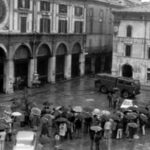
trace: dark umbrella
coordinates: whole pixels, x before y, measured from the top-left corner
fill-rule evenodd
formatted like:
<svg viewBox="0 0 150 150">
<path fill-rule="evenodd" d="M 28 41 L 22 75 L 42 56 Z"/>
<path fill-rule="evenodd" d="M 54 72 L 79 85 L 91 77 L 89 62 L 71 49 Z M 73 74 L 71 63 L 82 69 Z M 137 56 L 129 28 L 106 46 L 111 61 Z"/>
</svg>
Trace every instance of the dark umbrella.
<svg viewBox="0 0 150 150">
<path fill-rule="evenodd" d="M 110 116 L 110 118 L 116 121 L 119 121 L 120 119 L 120 117 L 116 114 L 114 114 Z"/>
<path fill-rule="evenodd" d="M 144 114 L 140 114 L 140 119 L 146 123 L 148 122 L 148 117 Z"/>
<path fill-rule="evenodd" d="M 67 118 L 59 117 L 61 118 L 58 118 L 54 121 L 56 122 L 61 123 L 65 122 L 63 123 L 68 123 L 68 119 Z"/>
<path fill-rule="evenodd" d="M 130 120 L 136 119 L 138 115 L 136 113 L 132 112 L 126 114 L 126 118 Z"/>
<path fill-rule="evenodd" d="M 138 111 L 138 107 L 131 106 L 127 108 L 129 109 L 127 110 Z"/>
<path fill-rule="evenodd" d="M 143 107 L 139 107 L 138 110 L 140 113 L 147 114 L 149 113 L 148 110 L 147 110 Z"/>
<path fill-rule="evenodd" d="M 138 128 L 138 125 L 136 123 L 132 122 L 127 124 L 129 125 L 127 126 L 134 128 Z"/>
</svg>

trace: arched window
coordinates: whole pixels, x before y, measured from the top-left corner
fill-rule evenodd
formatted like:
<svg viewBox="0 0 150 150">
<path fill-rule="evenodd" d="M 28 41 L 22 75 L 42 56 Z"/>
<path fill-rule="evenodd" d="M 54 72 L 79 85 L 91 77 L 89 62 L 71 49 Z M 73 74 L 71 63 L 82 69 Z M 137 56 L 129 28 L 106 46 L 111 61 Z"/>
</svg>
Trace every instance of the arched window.
<svg viewBox="0 0 150 150">
<path fill-rule="evenodd" d="M 132 26 L 128 25 L 130 26 L 127 26 L 127 37 L 132 37 Z"/>
</svg>

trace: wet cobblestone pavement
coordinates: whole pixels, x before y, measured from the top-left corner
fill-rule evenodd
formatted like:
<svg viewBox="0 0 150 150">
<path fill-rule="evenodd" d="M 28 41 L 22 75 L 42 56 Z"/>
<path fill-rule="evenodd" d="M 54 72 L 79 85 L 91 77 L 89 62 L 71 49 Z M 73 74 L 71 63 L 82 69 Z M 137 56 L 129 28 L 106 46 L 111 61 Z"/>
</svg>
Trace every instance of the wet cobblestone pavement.
<svg viewBox="0 0 150 150">
<path fill-rule="evenodd" d="M 62 105 L 66 106 L 70 105 L 75 106 L 81 105 L 79 106 L 90 106 L 94 108 L 107 109 L 109 110 L 106 96 L 107 95 L 96 92 L 95 88 L 94 87 L 94 82 L 93 78 L 92 78 L 84 77 L 86 78 L 75 79 L 70 81 L 58 83 L 53 85 L 45 85 L 44 87 L 40 88 L 32 89 L 28 89 L 28 93 L 29 97 L 30 100 L 34 101 L 41 107 L 43 102 L 47 100 L 48 101 L 53 103 L 57 106 Z M 150 135 L 150 129 L 146 129 L 146 136 L 140 136 L 140 139 L 131 140 L 127 139 L 115 140 L 106 141 L 105 139 L 102 140 L 100 146 L 100 150 L 150 150 L 150 141 L 149 143 Z M 90 142 L 89 137 L 84 135 L 82 138 L 78 138 L 71 140 L 65 141 L 61 143 L 59 149 L 62 150 L 90 150 Z M 142 91 L 140 95 L 137 96 L 136 101 L 139 103 L 149 103 L 150 92 L 148 91 Z M 6 102 L 9 100 L 14 97 L 20 97 L 24 96 L 22 91 L 19 91 L 14 94 L 10 95 L 0 95 L 1 102 L 5 102 L 6 104 L 10 104 L 10 102 Z M 45 145 L 43 149 L 46 150 L 54 150 L 52 138 L 49 139 L 50 143 Z M 6 143 L 6 150 L 12 150 L 12 143 L 7 142 L 9 143 Z"/>
</svg>

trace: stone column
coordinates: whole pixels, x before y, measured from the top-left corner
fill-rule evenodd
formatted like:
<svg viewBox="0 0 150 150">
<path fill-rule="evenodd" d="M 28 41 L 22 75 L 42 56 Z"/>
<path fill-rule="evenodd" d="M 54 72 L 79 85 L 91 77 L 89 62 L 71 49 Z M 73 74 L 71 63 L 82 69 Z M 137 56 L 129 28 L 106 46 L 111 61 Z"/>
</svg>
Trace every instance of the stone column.
<svg viewBox="0 0 150 150">
<path fill-rule="evenodd" d="M 71 63 L 72 55 L 70 54 L 66 55 L 65 54 L 65 58 L 64 71 L 64 75 L 65 79 L 70 79 L 71 77 Z"/>
<path fill-rule="evenodd" d="M 52 57 L 50 57 L 48 61 L 48 82 L 55 83 L 55 75 L 56 61 L 56 57 L 54 56 Z"/>
<path fill-rule="evenodd" d="M 4 68 L 4 73 L 5 77 L 4 82 L 4 92 L 8 94 L 10 94 L 14 92 L 14 88 L 13 85 L 15 81 L 14 76 L 14 60 L 9 60 L 11 59 L 7 60 L 6 60 Z"/>
<path fill-rule="evenodd" d="M 80 53 L 79 60 L 79 66 L 80 72 L 80 76 L 83 76 L 85 73 L 85 54 L 84 53 Z"/>
<path fill-rule="evenodd" d="M 29 61 L 28 70 L 28 87 L 32 87 L 33 76 L 34 72 L 34 59 L 30 59 Z"/>
</svg>

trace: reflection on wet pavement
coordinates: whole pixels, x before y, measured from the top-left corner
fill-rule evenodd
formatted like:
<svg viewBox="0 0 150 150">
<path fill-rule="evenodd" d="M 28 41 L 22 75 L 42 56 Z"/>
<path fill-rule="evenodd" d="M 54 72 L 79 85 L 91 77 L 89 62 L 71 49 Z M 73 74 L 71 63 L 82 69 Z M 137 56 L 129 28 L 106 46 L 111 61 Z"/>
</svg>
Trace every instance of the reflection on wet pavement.
<svg viewBox="0 0 150 150">
<path fill-rule="evenodd" d="M 60 83 L 53 85 L 45 85 L 45 87 L 36 89 L 28 89 L 28 93 L 29 97 L 30 100 L 35 101 L 41 108 L 43 101 L 48 101 L 53 103 L 57 106 L 62 105 L 66 106 L 71 105 L 77 106 L 80 105 L 85 107 L 88 106 L 95 108 L 105 109 L 109 109 L 108 106 L 108 102 L 105 94 L 97 93 L 94 87 L 94 80 L 90 78 L 81 78 L 81 79 L 69 81 L 69 82 Z M 146 136 L 141 136 L 140 139 L 129 140 L 129 139 L 114 140 L 106 141 L 104 138 L 101 142 L 100 146 L 100 150 L 150 150 L 150 141 L 149 143 L 150 136 L 150 132 L 148 128 L 147 131 Z M 82 138 L 78 139 L 75 139 L 63 142 L 60 148 L 63 150 L 90 150 L 90 141 L 88 135 Z M 149 103 L 150 92 L 148 91 L 142 91 L 142 93 L 141 94 L 137 96 L 136 101 L 139 103 Z M 50 145 L 46 145 L 44 149 L 51 150 L 55 149 L 54 148 L 54 147 Z M 11 150 L 10 147 L 6 150 Z"/>
</svg>

